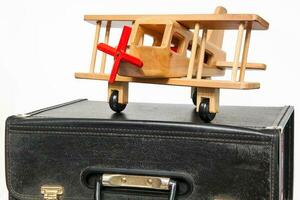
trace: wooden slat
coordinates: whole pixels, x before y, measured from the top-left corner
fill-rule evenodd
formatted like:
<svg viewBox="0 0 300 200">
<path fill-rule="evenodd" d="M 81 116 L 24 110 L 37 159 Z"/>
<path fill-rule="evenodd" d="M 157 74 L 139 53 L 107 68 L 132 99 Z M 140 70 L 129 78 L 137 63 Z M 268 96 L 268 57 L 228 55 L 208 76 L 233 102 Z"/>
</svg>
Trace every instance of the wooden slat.
<svg viewBox="0 0 300 200">
<path fill-rule="evenodd" d="M 246 63 L 246 69 L 259 70 L 266 70 L 266 65 L 262 63 Z M 216 62 L 216 67 L 221 68 L 232 68 L 233 64 L 233 62 L 219 61 Z M 241 65 L 241 64 L 240 62 L 238 65 L 239 69 Z"/>
<path fill-rule="evenodd" d="M 170 39 L 169 36 L 170 34 L 171 36 L 172 30 L 173 25 L 171 24 L 167 24 L 165 28 L 165 29 L 162 40 L 161 46 L 169 46 L 171 41 L 168 39 Z"/>
<path fill-rule="evenodd" d="M 255 82 L 237 82 L 221 80 L 213 80 L 203 79 L 199 80 L 195 79 L 179 78 L 175 78 L 155 79 L 151 79 L 135 78 L 131 77 L 117 76 L 115 81 L 125 82 L 129 82 L 146 83 L 153 84 L 174 85 L 179 86 L 200 87 L 213 88 L 234 89 L 256 89 L 260 88 L 260 84 Z M 110 75 L 108 74 L 90 73 L 75 73 L 75 77 L 81 79 L 102 80 L 108 81 Z"/>
<path fill-rule="evenodd" d="M 111 21 L 107 21 L 105 36 L 104 43 L 107 44 L 109 43 L 109 38 L 111 25 Z M 106 61 L 107 54 L 106 53 L 102 53 L 101 65 L 100 69 L 100 73 L 104 73 L 105 69 Z"/>
<path fill-rule="evenodd" d="M 101 21 L 98 21 L 96 25 L 95 38 L 94 37 L 93 49 L 91 61 L 90 67 L 90 71 L 92 74 L 95 70 L 95 68 L 97 53 L 97 47 L 99 40 L 101 25 Z"/>
<path fill-rule="evenodd" d="M 139 46 L 143 46 L 144 42 L 144 35 L 142 36 L 141 37 L 140 41 Z M 154 42 L 154 41 L 153 40 L 153 42 Z"/>
<path fill-rule="evenodd" d="M 199 60 L 197 74 L 197 79 L 201 79 L 202 78 L 202 74 L 204 66 L 205 53 L 206 45 L 205 47 L 206 43 L 207 33 L 207 29 L 203 29 L 201 41 L 200 47 Z"/>
<path fill-rule="evenodd" d="M 247 29 L 245 39 L 243 51 L 241 66 L 240 70 L 240 74 L 239 81 L 244 81 L 245 75 L 246 66 L 247 62 L 249 46 L 250 46 L 251 29 Z"/>
<path fill-rule="evenodd" d="M 241 22 L 247 22 L 252 25 L 251 29 L 258 30 L 265 30 L 269 28 L 269 23 L 265 20 L 259 16 L 254 14 L 221 14 L 223 15 L 217 14 L 195 14 L 181 15 L 167 14 L 165 15 L 85 15 L 84 19 L 92 23 L 95 23 L 95 21 L 134 21 L 141 18 L 165 18 L 177 21 L 188 28 L 193 29 L 196 23 L 199 23 L 201 27 L 209 29 L 238 29 Z"/>
<path fill-rule="evenodd" d="M 236 81 L 237 79 L 238 66 L 239 64 L 240 55 L 242 44 L 244 30 L 244 26 L 245 27 L 243 23 L 241 23 L 239 27 L 239 29 L 237 39 L 235 50 L 234 63 L 233 61 L 232 75 L 231 77 L 232 81 Z"/>
<path fill-rule="evenodd" d="M 194 31 L 192 46 L 191 50 L 191 54 L 189 64 L 187 76 L 187 78 L 190 78 L 191 80 L 193 73 L 195 61 L 196 52 L 198 43 L 199 31 L 200 27 L 199 23 L 196 23 Z"/>
</svg>

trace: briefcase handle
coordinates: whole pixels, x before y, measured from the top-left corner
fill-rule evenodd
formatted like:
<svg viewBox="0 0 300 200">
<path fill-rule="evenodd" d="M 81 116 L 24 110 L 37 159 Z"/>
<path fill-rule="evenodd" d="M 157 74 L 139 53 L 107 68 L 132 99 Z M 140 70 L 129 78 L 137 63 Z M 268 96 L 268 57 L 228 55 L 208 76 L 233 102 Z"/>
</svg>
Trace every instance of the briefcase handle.
<svg viewBox="0 0 300 200">
<path fill-rule="evenodd" d="M 169 198 L 169 200 L 175 200 L 176 191 L 177 187 L 176 181 L 173 180 L 169 178 L 164 177 L 146 176 L 135 175 L 115 174 L 102 174 L 102 176 L 96 181 L 95 200 L 101 200 L 101 194 L 102 190 L 104 187 L 125 188 L 137 188 L 142 189 L 159 190 L 170 191 Z"/>
</svg>

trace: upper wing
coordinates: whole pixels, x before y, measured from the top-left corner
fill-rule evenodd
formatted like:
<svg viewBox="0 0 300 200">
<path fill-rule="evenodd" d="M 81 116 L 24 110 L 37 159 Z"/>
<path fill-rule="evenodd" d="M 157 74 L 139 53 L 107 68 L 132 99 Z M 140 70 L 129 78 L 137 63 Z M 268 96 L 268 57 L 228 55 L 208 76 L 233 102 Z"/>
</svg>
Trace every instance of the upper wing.
<svg viewBox="0 0 300 200">
<path fill-rule="evenodd" d="M 221 29 L 225 30 L 234 29 L 238 29 L 239 25 L 244 22 L 246 24 L 245 28 L 249 28 L 255 30 L 267 30 L 269 26 L 269 23 L 261 17 L 257 15 L 253 14 L 198 14 L 178 15 L 174 15 L 169 15 L 85 15 L 84 19 L 89 22 L 94 23 L 97 21 L 113 21 L 124 22 L 126 21 L 133 22 L 138 19 L 143 18 L 165 18 L 177 21 L 177 22 L 190 29 L 194 29 L 196 23 L 199 23 L 202 28 L 211 29 Z"/>
</svg>

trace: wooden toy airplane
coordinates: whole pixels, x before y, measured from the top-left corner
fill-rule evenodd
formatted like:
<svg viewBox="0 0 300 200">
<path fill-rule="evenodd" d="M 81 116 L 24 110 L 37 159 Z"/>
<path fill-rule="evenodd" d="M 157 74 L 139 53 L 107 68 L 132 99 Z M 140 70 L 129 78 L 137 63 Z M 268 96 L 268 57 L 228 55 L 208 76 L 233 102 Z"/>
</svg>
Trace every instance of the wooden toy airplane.
<svg viewBox="0 0 300 200">
<path fill-rule="evenodd" d="M 188 86 L 192 88 L 192 98 L 201 119 L 206 122 L 212 121 L 219 110 L 219 93 L 220 89 L 258 89 L 261 85 L 256 82 L 245 82 L 245 73 L 246 69 L 266 70 L 266 65 L 258 63 L 248 63 L 247 61 L 251 32 L 253 30 L 267 30 L 269 26 L 268 22 L 257 15 L 249 14 L 228 14 L 225 8 L 221 7 L 217 7 L 214 14 L 180 15 L 86 15 L 84 20 L 96 24 L 96 30 L 91 63 L 89 73 L 75 73 L 75 77 L 81 79 L 87 79 L 104 80 L 108 81 L 108 95 L 110 108 L 116 112 L 124 110 L 128 102 L 128 83 L 133 82 L 183 86 Z M 222 49 L 224 30 L 238 30 L 238 33 L 233 62 L 226 62 L 226 54 Z M 112 21 L 124 22 L 127 21 L 132 22 L 132 27 L 124 26 L 119 45 L 115 48 L 109 46 L 108 43 Z M 106 58 L 106 54 L 114 55 L 114 64 L 110 75 L 105 72 Z M 103 51 L 100 69 L 100 73 L 95 73 L 95 66 L 97 54 L 97 49 Z M 107 21 L 104 43 L 98 44 L 101 25 L 103 21 Z M 227 68 L 232 68 L 231 80 L 213 80 L 212 77 L 223 76 Z M 149 45 L 144 43 L 144 37 L 150 37 L 154 41 Z M 201 28 L 202 32 L 201 38 L 199 34 Z"/>
</svg>

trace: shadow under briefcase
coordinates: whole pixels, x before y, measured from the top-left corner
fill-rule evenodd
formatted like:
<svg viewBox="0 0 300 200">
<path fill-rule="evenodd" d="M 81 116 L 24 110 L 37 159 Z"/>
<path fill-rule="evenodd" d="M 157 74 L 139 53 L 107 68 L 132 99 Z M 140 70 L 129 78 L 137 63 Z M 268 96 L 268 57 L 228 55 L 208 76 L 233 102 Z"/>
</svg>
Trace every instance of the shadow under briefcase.
<svg viewBox="0 0 300 200">
<path fill-rule="evenodd" d="M 8 117 L 6 125 L 6 180 L 11 200 L 63 199 L 68 200 L 129 200 L 144 200 L 154 199 L 163 200 L 172 199 L 203 200 L 263 200 L 293 199 L 293 108 L 288 106 L 284 107 L 235 107 L 227 106 L 221 107 L 220 113 L 212 123 L 207 124 L 200 121 L 192 106 L 188 105 L 144 104 L 129 103 L 125 113 L 117 114 L 110 110 L 107 103 L 84 100 L 77 100 L 26 114 Z"/>
</svg>

